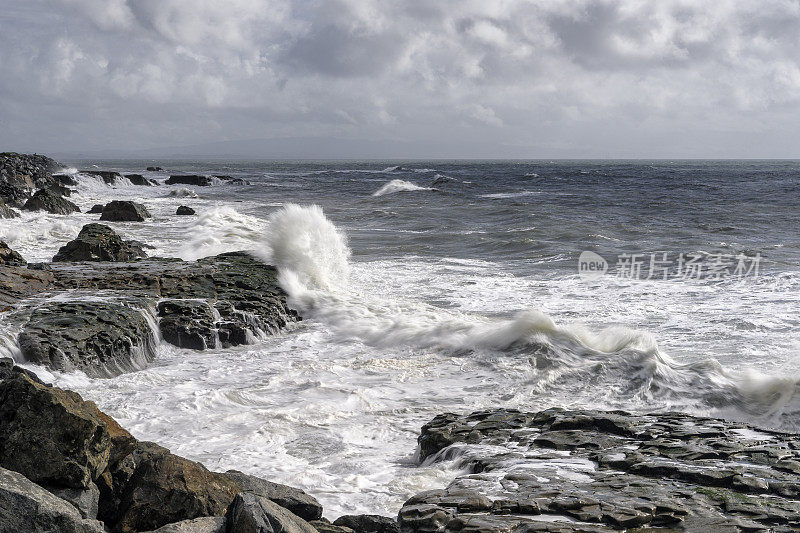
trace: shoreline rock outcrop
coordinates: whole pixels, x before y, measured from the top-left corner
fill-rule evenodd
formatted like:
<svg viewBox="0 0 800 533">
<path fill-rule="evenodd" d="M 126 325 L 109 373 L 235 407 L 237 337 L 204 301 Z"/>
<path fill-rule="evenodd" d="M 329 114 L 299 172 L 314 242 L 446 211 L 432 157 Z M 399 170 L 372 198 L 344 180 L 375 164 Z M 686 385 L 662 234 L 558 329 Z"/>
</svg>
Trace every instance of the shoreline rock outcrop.
<svg viewBox="0 0 800 533">
<path fill-rule="evenodd" d="M 112 229 L 106 225 L 95 223 L 91 223 L 83 226 L 77 238 L 61 247 L 51 261 L 56 262 L 105 261 L 125 262 L 147 257 L 142 247 L 135 241 L 125 241 Z"/>
<path fill-rule="evenodd" d="M 48 189 L 40 189 L 29 199 L 28 199 L 22 207 L 23 210 L 32 211 L 46 211 L 52 214 L 69 214 L 81 211 L 78 206 L 58 194 L 52 190 Z"/>
<path fill-rule="evenodd" d="M 0 199 L 12 207 L 22 207 L 31 195 L 34 190 L 44 188 L 56 184 L 56 180 L 53 179 L 52 173 L 61 168 L 61 164 L 48 157 L 36 154 L 23 154 L 11 152 L 0 153 Z"/>
</svg>

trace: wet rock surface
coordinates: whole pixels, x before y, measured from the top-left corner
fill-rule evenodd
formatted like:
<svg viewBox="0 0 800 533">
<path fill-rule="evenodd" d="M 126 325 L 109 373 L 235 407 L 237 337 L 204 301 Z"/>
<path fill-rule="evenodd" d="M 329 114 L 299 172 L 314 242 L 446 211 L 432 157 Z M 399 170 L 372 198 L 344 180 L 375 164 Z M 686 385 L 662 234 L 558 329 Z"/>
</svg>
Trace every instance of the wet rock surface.
<svg viewBox="0 0 800 533">
<path fill-rule="evenodd" d="M 510 531 L 514 530 L 537 531 L 794 531 L 800 523 L 800 435 L 752 429 L 740 424 L 673 413 L 647 415 L 581 410 L 551 409 L 533 414 L 501 409 L 464 415 L 442 414 L 424 426 L 419 441 L 421 458 L 426 462 L 452 461 L 470 473 L 457 477 L 446 489 L 424 492 L 408 500 L 398 514 L 403 531 Z"/>
<path fill-rule="evenodd" d="M 199 350 L 217 347 L 214 309 L 206 300 L 165 300 L 158 303 L 159 328 L 165 341 L 178 347 Z"/>
<path fill-rule="evenodd" d="M 104 206 L 103 204 L 94 204 L 87 212 L 87 214 L 100 214 L 103 212 Z"/>
<path fill-rule="evenodd" d="M 102 213 L 100 219 L 102 221 L 133 221 L 142 222 L 151 216 L 147 209 L 142 204 L 130 201 L 120 201 L 116 200 L 110 202 L 103 207 Z"/>
<path fill-rule="evenodd" d="M 142 175 L 140 174 L 126 174 L 125 176 L 133 185 L 142 186 L 153 186 L 153 183 Z"/>
<path fill-rule="evenodd" d="M 77 238 L 63 246 L 53 258 L 53 262 L 88 261 L 111 261 L 124 262 L 146 257 L 141 245 L 134 241 L 124 241 L 116 232 L 106 225 L 95 223 L 91 223 L 83 226 Z"/>
<path fill-rule="evenodd" d="M 0 197 L 0 219 L 7 219 L 18 218 L 22 215 L 20 213 L 6 204 L 4 200 Z"/>
<path fill-rule="evenodd" d="M 399 533 L 400 531 L 396 519 L 377 515 L 345 515 L 336 519 L 333 523 L 336 526 L 349 528 L 356 533 Z"/>
<path fill-rule="evenodd" d="M 197 186 L 210 186 L 214 183 L 210 177 L 202 175 L 171 175 L 165 182 L 166 185 L 183 184 Z"/>
<path fill-rule="evenodd" d="M 28 262 L 17 252 L 10 248 L 4 241 L 0 241 L 0 265 L 24 265 Z"/>
<path fill-rule="evenodd" d="M 22 207 L 35 189 L 47 187 L 56 183 L 51 173 L 63 167 L 60 163 L 48 157 L 36 154 L 22 154 L 11 152 L 0 153 L 0 199 L 11 206 Z"/>
<path fill-rule="evenodd" d="M 118 182 L 118 180 L 122 177 L 120 173 L 114 171 L 92 170 L 81 170 L 80 173 L 99 177 L 101 179 L 108 185 L 112 185 Z"/>
<path fill-rule="evenodd" d="M 195 215 L 196 211 L 190 207 L 186 206 L 179 206 L 176 211 L 176 215 L 188 216 L 189 215 Z"/>
<path fill-rule="evenodd" d="M 46 211 L 53 214 L 69 214 L 81 211 L 78 206 L 49 189 L 39 189 L 22 207 L 23 210 L 32 211 Z"/>
</svg>

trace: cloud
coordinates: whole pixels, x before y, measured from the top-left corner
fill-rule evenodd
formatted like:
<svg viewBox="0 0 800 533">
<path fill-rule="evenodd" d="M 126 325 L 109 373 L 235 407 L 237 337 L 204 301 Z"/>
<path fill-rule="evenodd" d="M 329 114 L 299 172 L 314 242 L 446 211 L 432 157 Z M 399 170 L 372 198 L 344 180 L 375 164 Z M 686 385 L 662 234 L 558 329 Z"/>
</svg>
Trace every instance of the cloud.
<svg viewBox="0 0 800 533">
<path fill-rule="evenodd" d="M 460 2 L 329 0 L 13 0 L 0 14 L 0 144 L 40 150 L 127 148 L 278 136 L 333 135 L 369 139 L 461 139 L 519 146 L 519 155 L 547 155 L 554 149 L 576 156 L 615 155 L 731 155 L 760 146 L 759 155 L 782 155 L 769 150 L 770 143 L 784 151 L 796 132 L 800 95 L 800 3 L 790 0 L 744 1 L 543 0 L 539 2 L 466 0 Z M 759 136 L 759 143 L 747 142 L 748 136 Z"/>
</svg>

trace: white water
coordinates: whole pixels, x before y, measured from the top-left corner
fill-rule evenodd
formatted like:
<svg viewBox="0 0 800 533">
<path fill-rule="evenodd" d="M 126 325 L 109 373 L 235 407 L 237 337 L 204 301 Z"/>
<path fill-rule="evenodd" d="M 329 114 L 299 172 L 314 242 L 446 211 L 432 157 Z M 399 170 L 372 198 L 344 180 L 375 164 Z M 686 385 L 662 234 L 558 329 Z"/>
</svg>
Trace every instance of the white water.
<svg viewBox="0 0 800 533">
<path fill-rule="evenodd" d="M 374 192 L 372 196 L 377 197 L 400 192 L 419 191 L 429 191 L 434 190 L 433 188 L 423 187 L 410 182 L 398 179 L 393 179 L 382 186 L 381 188 Z"/>
</svg>

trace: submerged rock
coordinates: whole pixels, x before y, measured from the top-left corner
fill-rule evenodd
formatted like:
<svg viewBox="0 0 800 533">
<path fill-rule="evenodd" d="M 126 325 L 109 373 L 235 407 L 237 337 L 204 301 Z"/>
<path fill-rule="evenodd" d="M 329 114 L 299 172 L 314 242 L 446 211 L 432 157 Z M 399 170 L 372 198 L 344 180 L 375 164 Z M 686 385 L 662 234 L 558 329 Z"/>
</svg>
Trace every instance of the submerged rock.
<svg viewBox="0 0 800 533">
<path fill-rule="evenodd" d="M 50 302 L 33 310 L 18 337 L 19 346 L 24 357 L 31 362 L 62 371 L 80 370 L 93 377 L 108 377 L 143 368 L 155 357 L 156 337 L 144 314 L 149 301 L 133 298 L 127 298 L 116 301 Z"/>
<path fill-rule="evenodd" d="M 159 166 L 149 166 L 145 169 L 148 171 L 153 172 L 160 171 L 164 171 L 164 168 L 163 168 Z"/>
<path fill-rule="evenodd" d="M 129 261 L 147 256 L 140 244 L 134 241 L 125 241 L 113 230 L 109 227 L 98 223 L 85 224 L 76 239 L 61 247 L 58 252 L 53 258 L 53 262 L 76 261 Z"/>
<path fill-rule="evenodd" d="M 748 429 L 740 424 L 673 413 L 645 415 L 601 411 L 550 409 L 536 413 L 500 409 L 464 415 L 444 414 L 424 426 L 419 439 L 421 458 L 427 462 L 450 461 L 467 474 L 459 476 L 446 489 L 426 491 L 409 499 L 398 514 L 402 531 L 470 530 L 475 531 L 616 531 L 639 527 L 664 528 L 670 531 L 750 530 L 789 531 L 800 526 L 800 475 L 788 464 L 800 464 L 800 435 Z M 538 515 L 546 515 L 549 521 L 543 524 Z"/>
<path fill-rule="evenodd" d="M 196 214 L 195 210 L 190 207 L 181 205 L 183 206 L 178 207 L 176 211 L 176 215 L 194 215 Z"/>
<path fill-rule="evenodd" d="M 28 262 L 17 252 L 10 248 L 5 242 L 0 240 L 0 265 L 24 265 Z"/>
<path fill-rule="evenodd" d="M 102 522 L 84 518 L 71 504 L 42 488 L 19 473 L 0 468 L 0 528 L 5 532 L 34 533 L 105 533 Z"/>
<path fill-rule="evenodd" d="M 103 221 L 135 221 L 142 222 L 147 218 L 152 217 L 143 204 L 130 201 L 119 201 L 115 200 L 110 202 L 104 206 L 100 220 Z"/>
<path fill-rule="evenodd" d="M 77 205 L 67 200 L 50 190 L 46 189 L 39 189 L 21 208 L 28 211 L 36 211 L 43 210 L 53 214 L 69 214 L 80 211 Z"/>
<path fill-rule="evenodd" d="M 183 184 L 198 186 L 209 186 L 214 183 L 210 177 L 202 175 L 171 175 L 165 182 L 166 185 Z"/>
</svg>

